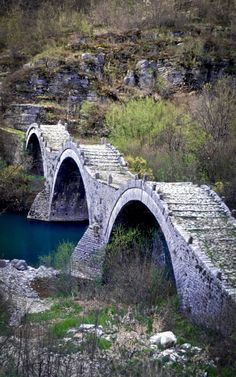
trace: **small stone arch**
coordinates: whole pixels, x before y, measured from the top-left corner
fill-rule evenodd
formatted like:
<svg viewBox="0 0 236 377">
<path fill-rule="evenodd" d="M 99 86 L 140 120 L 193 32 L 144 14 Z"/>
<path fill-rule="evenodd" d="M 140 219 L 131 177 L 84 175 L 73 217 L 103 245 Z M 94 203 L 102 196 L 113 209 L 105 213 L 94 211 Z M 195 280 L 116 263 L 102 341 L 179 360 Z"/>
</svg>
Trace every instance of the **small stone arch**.
<svg viewBox="0 0 236 377">
<path fill-rule="evenodd" d="M 62 153 L 59 159 L 54 176 L 50 200 L 50 221 L 90 221 L 89 211 L 90 207 L 88 201 L 89 199 L 87 193 L 87 180 L 84 171 L 82 162 L 76 152 L 71 149 L 65 149 Z"/>
<path fill-rule="evenodd" d="M 30 170 L 30 173 L 37 175 L 46 177 L 47 175 L 47 169 L 45 155 L 44 147 L 42 143 L 41 138 L 36 127 L 33 126 L 28 130 L 27 135 L 26 146 L 26 150 L 32 159 Z"/>
</svg>

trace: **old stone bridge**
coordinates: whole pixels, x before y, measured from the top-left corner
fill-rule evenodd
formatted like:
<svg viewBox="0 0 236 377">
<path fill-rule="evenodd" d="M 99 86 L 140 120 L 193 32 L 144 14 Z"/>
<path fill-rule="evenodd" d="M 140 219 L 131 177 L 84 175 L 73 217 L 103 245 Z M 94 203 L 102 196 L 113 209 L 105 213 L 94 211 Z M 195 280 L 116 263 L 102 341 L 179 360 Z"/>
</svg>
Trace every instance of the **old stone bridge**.
<svg viewBox="0 0 236 377">
<path fill-rule="evenodd" d="M 167 252 L 163 257 L 169 260 L 172 266 L 176 288 L 181 301 L 182 309 L 189 313 L 197 322 L 219 329 L 226 334 L 235 330 L 236 313 L 236 222 L 229 210 L 216 193 L 207 186 L 200 186 L 187 182 L 174 183 L 152 182 L 139 179 L 130 173 L 122 156 L 116 148 L 105 142 L 98 145 L 87 145 L 73 142 L 64 125 L 59 122 L 57 125 L 42 125 L 32 124 L 29 128 L 27 134 L 26 147 L 32 157 L 32 169 L 34 173 L 45 175 L 45 189 L 37 195 L 28 216 L 33 219 L 48 221 L 81 221 L 88 220 L 89 224 L 87 230 L 75 249 L 73 255 L 73 273 L 76 274 L 80 271 L 95 276 L 98 272 L 98 256 L 103 246 L 108 243 L 115 225 L 122 222 L 127 225 L 155 226 L 162 235 L 162 241 L 166 246 Z"/>
</svg>

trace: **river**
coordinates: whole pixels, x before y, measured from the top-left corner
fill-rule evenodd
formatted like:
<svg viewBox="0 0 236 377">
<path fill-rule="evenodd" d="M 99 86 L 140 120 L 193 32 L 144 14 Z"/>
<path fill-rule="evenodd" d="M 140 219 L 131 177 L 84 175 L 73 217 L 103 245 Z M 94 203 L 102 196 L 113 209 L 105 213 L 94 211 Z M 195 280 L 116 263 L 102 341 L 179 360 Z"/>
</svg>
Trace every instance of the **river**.
<svg viewBox="0 0 236 377">
<path fill-rule="evenodd" d="M 60 223 L 44 222 L 27 220 L 26 215 L 12 214 L 2 214 L 0 217 L 0 259 L 25 259 L 29 265 L 37 266 L 39 256 L 44 255 L 55 250 L 60 242 L 69 241 L 76 244 L 81 238 L 86 230 L 88 225 L 85 223 Z"/>
</svg>

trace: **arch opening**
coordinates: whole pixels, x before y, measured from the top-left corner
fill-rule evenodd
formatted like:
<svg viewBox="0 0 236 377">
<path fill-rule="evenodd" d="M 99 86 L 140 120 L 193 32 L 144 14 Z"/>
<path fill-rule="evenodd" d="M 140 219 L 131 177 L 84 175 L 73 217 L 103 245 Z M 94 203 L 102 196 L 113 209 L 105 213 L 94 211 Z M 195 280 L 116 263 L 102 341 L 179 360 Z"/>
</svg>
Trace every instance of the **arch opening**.
<svg viewBox="0 0 236 377">
<path fill-rule="evenodd" d="M 85 189 L 83 180 L 80 172 L 78 167 L 76 163 L 71 157 L 67 157 L 62 163 L 58 172 L 57 176 L 52 199 L 51 210 L 51 220 L 56 221 L 88 221 L 89 217 L 88 212 L 88 207 Z"/>
<path fill-rule="evenodd" d="M 34 175 L 40 176 L 44 176 L 44 171 L 43 162 L 42 153 L 39 142 L 38 137 L 34 134 L 32 134 L 30 138 L 27 146 L 27 150 L 30 157 L 31 158 L 29 172 Z"/>
<path fill-rule="evenodd" d="M 173 269 L 169 249 L 165 237 L 157 220 L 147 206 L 138 200 L 133 200 L 125 204 L 117 216 L 112 229 L 106 251 L 104 266 L 104 280 L 109 283 L 110 280 L 114 280 L 114 277 L 117 273 L 116 269 L 118 269 L 118 282 L 122 273 L 126 275 L 135 273 L 134 282 L 128 285 L 134 284 L 135 287 L 138 282 L 137 290 L 142 291 L 146 284 L 153 284 L 149 281 L 150 275 L 154 274 L 156 278 L 155 284 L 163 284 L 163 292 L 158 291 L 160 295 L 165 297 L 176 293 L 176 287 Z M 120 268 L 123 264 L 124 270 L 120 273 Z M 133 292 L 134 296 L 136 296 L 136 291 Z M 116 255 L 114 260 L 112 254 Z M 126 282 L 127 276 L 124 277 Z M 122 255 L 117 255 L 118 252 Z"/>
<path fill-rule="evenodd" d="M 152 259 L 157 266 L 165 266 L 168 270 L 170 275 L 174 278 L 172 265 L 169 250 L 163 233 L 155 217 L 147 207 L 141 202 L 137 200 L 134 200 L 127 203 L 122 209 L 119 213 L 114 223 L 109 242 L 111 242 L 114 234 L 118 226 L 122 226 L 125 230 L 134 229 L 138 229 L 144 237 L 149 237 L 152 239 L 152 243 L 151 248 Z"/>
</svg>

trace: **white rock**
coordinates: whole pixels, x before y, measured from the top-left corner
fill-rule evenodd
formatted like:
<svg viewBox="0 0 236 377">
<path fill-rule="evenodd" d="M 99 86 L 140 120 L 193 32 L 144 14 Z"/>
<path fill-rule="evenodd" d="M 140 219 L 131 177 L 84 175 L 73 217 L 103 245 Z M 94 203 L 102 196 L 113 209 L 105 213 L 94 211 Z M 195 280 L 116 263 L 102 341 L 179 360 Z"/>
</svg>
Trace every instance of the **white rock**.
<svg viewBox="0 0 236 377">
<path fill-rule="evenodd" d="M 181 349 L 182 348 L 185 350 L 190 350 L 192 347 L 192 345 L 188 343 L 185 343 L 181 345 Z"/>
<path fill-rule="evenodd" d="M 176 352 L 172 349 L 168 349 L 162 352 L 158 355 L 157 359 L 166 359 L 166 361 L 177 362 L 179 357 L 178 353 Z"/>
<path fill-rule="evenodd" d="M 103 334 L 103 330 L 102 326 L 97 326 L 93 324 L 81 324 L 79 327 L 79 331 L 87 333 L 96 333 L 97 336 L 102 336 Z"/>
<path fill-rule="evenodd" d="M 171 331 L 167 331 L 167 332 L 158 333 L 150 338 L 150 343 L 158 345 L 164 348 L 167 348 L 172 346 L 176 344 L 177 343 L 177 339 L 175 335 Z"/>
</svg>

